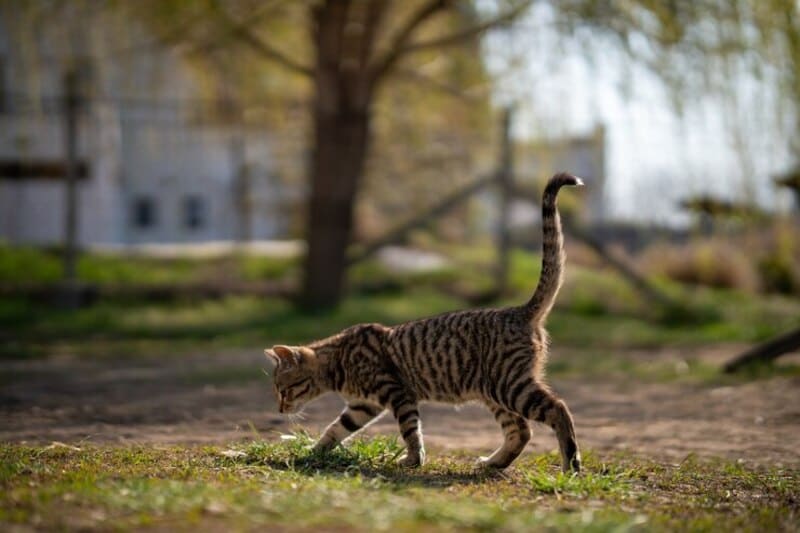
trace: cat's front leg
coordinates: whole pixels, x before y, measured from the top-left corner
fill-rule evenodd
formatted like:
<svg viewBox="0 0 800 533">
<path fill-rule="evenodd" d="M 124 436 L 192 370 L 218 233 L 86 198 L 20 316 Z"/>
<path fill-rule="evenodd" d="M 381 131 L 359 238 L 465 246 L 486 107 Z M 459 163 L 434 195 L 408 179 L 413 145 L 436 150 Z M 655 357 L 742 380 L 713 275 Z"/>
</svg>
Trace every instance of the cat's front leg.
<svg viewBox="0 0 800 533">
<path fill-rule="evenodd" d="M 381 407 L 371 402 L 356 401 L 348 403 L 342 412 L 326 429 L 323 434 L 314 446 L 313 451 L 318 452 L 322 452 L 330 450 L 354 433 L 359 431 L 375 420 L 385 410 Z"/>
<path fill-rule="evenodd" d="M 499 469 L 503 469 L 507 467 L 521 454 L 531 437 L 530 427 L 524 418 L 496 404 L 490 404 L 489 408 L 493 413 L 497 421 L 501 426 L 504 436 L 504 443 L 490 457 L 481 457 L 477 463 L 480 467 Z"/>
<path fill-rule="evenodd" d="M 421 428 L 421 422 L 417 403 L 403 399 L 393 402 L 392 409 L 398 423 L 401 435 L 407 447 L 406 454 L 399 459 L 399 465 L 406 467 L 417 467 L 423 465 L 425 460 L 425 452 Z"/>
</svg>

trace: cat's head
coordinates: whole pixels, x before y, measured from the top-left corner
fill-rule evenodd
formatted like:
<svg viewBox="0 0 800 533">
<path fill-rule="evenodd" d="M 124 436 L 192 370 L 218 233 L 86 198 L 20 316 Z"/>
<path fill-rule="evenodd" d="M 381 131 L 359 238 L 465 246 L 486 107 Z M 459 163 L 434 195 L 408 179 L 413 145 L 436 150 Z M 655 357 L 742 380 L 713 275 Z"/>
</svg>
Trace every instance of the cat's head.
<svg viewBox="0 0 800 533">
<path fill-rule="evenodd" d="M 294 413 L 298 411 L 308 402 L 323 392 L 317 382 L 318 366 L 319 362 L 316 354 L 313 349 L 301 346 L 291 346 L 277 345 L 270 349 L 266 349 L 264 353 L 275 366 L 274 375 L 274 390 L 280 413 Z"/>
</svg>

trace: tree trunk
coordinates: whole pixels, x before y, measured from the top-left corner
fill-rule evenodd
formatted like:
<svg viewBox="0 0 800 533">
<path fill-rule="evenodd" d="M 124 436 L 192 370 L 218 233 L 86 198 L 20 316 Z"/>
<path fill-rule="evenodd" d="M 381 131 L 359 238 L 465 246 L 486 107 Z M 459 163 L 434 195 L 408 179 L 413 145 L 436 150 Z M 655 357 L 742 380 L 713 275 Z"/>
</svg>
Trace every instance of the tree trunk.
<svg viewBox="0 0 800 533">
<path fill-rule="evenodd" d="M 311 176 L 311 194 L 309 206 L 308 251 L 302 304 L 312 311 L 336 306 L 342 295 L 346 266 L 346 251 L 350 241 L 354 218 L 355 197 L 364 168 L 365 157 L 367 152 L 370 118 L 368 112 L 342 111 L 332 114 L 317 110 L 314 119 L 315 132 L 314 136 L 315 152 L 312 159 Z"/>
<path fill-rule="evenodd" d="M 313 153 L 309 173 L 311 188 L 307 233 L 308 250 L 306 259 L 304 286 L 300 304 L 311 311 L 334 307 L 341 298 L 345 279 L 346 253 L 352 232 L 356 194 L 363 174 L 369 139 L 374 80 L 368 66 L 378 21 L 385 10 L 385 2 L 355 4 L 348 0 L 328 0 L 312 8 L 314 46 L 316 53 L 316 66 L 314 70 Z"/>
<path fill-rule="evenodd" d="M 77 277 L 76 273 L 78 229 L 78 210 L 77 163 L 78 138 L 77 127 L 79 103 L 77 71 L 70 69 L 65 76 L 64 86 L 65 97 L 64 102 L 65 128 L 64 132 L 65 138 L 66 165 L 65 224 L 64 249 L 64 271 L 63 275 L 65 284 L 75 285 Z"/>
</svg>

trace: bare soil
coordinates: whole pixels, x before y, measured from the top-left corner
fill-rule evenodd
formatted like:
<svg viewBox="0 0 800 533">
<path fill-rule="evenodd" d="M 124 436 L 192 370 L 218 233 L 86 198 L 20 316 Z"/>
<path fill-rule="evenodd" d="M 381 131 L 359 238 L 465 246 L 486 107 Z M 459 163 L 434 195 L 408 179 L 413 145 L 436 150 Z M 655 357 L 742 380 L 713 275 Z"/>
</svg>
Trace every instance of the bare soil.
<svg viewBox="0 0 800 533">
<path fill-rule="evenodd" d="M 0 441 L 38 444 L 56 441 L 67 443 L 228 444 L 258 438 L 274 438 L 300 426 L 316 434 L 341 410 L 342 400 L 329 394 L 306 407 L 304 419 L 296 424 L 277 412 L 267 377 L 261 373 L 263 355 L 257 351 L 161 359 L 126 359 L 88 360 L 60 358 L 30 361 L 0 362 Z M 606 453 L 621 450 L 677 462 L 690 454 L 740 459 L 755 465 L 800 465 L 800 378 L 781 377 L 723 386 L 680 383 L 645 383 L 630 379 L 552 378 L 554 389 L 567 401 L 575 417 L 581 446 Z M 489 451 L 502 441 L 499 428 L 481 405 L 450 406 L 427 404 L 422 407 L 424 433 L 430 449 L 473 449 L 476 455 Z M 557 448 L 550 429 L 536 425 L 529 450 L 537 454 Z M 389 415 L 367 430 L 371 433 L 397 434 L 394 423 Z M 719 348 L 705 353 L 705 360 L 719 360 Z"/>
</svg>

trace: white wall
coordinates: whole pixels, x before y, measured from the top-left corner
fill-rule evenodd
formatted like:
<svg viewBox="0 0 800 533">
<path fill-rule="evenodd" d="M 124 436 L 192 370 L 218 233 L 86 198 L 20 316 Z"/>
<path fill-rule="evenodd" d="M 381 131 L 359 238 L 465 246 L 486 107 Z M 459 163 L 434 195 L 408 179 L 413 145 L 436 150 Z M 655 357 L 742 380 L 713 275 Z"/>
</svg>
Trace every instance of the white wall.
<svg viewBox="0 0 800 533">
<path fill-rule="evenodd" d="M 239 217 L 235 186 L 240 164 L 245 161 L 249 167 L 269 169 L 271 165 L 264 131 L 247 134 L 236 129 L 180 126 L 174 124 L 157 127 L 147 124 L 128 124 L 123 130 L 123 176 L 122 197 L 126 212 L 126 228 L 124 241 L 130 243 L 157 242 L 195 242 L 209 240 L 230 240 L 238 237 Z M 144 229 L 131 224 L 133 204 L 139 196 L 149 196 L 157 201 L 158 219 L 153 227 Z M 257 201 L 253 207 L 252 238 L 278 238 L 274 211 L 265 209 Z M 185 223 L 183 201 L 189 195 L 201 196 L 206 204 L 208 217 L 205 225 L 200 228 L 188 228 Z M 272 185 L 260 173 L 256 172 L 251 176 L 252 198 L 269 196 Z M 237 137 L 243 139 L 246 147 L 242 162 L 236 159 L 232 145 Z"/>
<path fill-rule="evenodd" d="M 26 105 L 0 116 L 0 158 L 10 159 L 63 160 L 64 151 L 63 122 L 54 99 L 62 94 L 61 80 L 66 66 L 76 57 L 89 62 L 91 73 L 89 103 L 80 123 L 80 157 L 88 162 L 91 176 L 79 185 L 79 241 L 84 244 L 116 244 L 158 242 L 190 242 L 235 239 L 238 235 L 239 224 L 235 191 L 235 178 L 242 162 L 255 170 L 251 175 L 253 204 L 252 238 L 283 237 L 280 211 L 271 207 L 281 199 L 275 183 L 267 179 L 272 167 L 266 131 L 199 124 L 192 120 L 192 99 L 200 97 L 192 71 L 174 50 L 142 47 L 143 53 L 116 55 L 114 51 L 132 47 L 138 40 L 153 41 L 145 32 L 128 29 L 117 36 L 118 22 L 88 21 L 84 15 L 97 15 L 104 10 L 81 11 L 80 6 L 67 6 L 57 23 L 45 20 L 32 35 L 21 31 L 15 10 L 0 9 L 0 53 L 6 58 L 6 90 L 25 97 Z M 65 184 L 57 181 L 29 180 L 11 182 L 0 179 L 0 238 L 15 243 L 57 243 L 63 240 Z M 158 201 L 158 220 L 154 227 L 142 230 L 132 225 L 132 202 L 139 194 L 152 196 Z M 193 230 L 185 226 L 182 201 L 187 194 L 201 195 L 206 201 L 208 217 L 204 226 Z M 245 151 L 241 157 L 234 156 L 232 145 L 235 136 L 244 140 Z"/>
<path fill-rule="evenodd" d="M 79 243 L 109 243 L 118 241 L 118 226 L 116 219 L 118 189 L 117 184 L 118 153 L 113 133 L 105 133 L 109 126 L 95 116 L 89 115 L 80 120 L 81 130 L 79 148 L 79 158 L 89 163 L 89 177 L 79 182 L 79 216 L 78 237 Z M 63 180 L 27 179 L 16 181 L 0 180 L 0 238 L 13 243 L 53 244 L 62 242 L 64 234 L 65 202 L 66 185 Z M 0 158 L 12 160 L 37 160 L 64 161 L 64 127 L 60 117 L 45 115 L 0 115 Z"/>
</svg>

